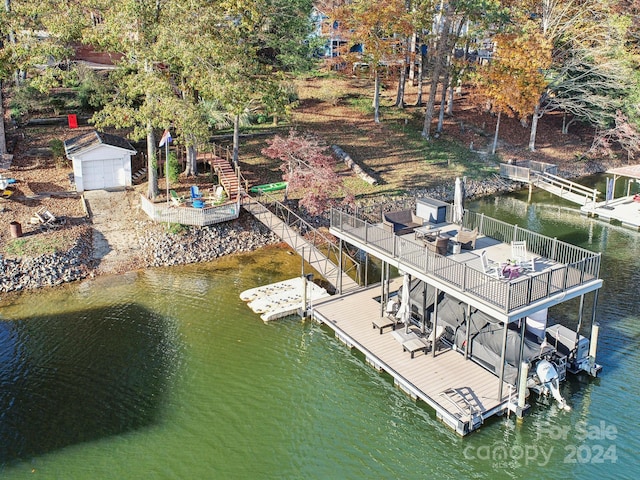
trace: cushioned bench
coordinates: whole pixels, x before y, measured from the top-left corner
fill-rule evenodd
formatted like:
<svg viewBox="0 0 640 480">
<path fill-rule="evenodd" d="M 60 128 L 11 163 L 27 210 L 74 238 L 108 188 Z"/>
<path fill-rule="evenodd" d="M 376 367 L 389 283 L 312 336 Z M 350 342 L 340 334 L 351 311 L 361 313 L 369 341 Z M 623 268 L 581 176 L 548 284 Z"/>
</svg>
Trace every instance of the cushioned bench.
<svg viewBox="0 0 640 480">
<path fill-rule="evenodd" d="M 399 235 L 401 235 L 413 232 L 415 228 L 422 226 L 424 222 L 423 219 L 415 214 L 410 210 L 402 210 L 393 212 L 383 213 L 383 217 L 382 220 L 384 229 Z"/>
</svg>

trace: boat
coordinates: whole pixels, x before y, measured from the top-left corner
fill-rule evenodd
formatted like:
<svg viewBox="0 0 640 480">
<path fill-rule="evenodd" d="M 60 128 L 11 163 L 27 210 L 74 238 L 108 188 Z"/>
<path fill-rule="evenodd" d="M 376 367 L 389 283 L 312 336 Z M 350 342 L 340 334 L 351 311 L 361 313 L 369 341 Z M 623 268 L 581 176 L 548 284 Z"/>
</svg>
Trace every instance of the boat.
<svg viewBox="0 0 640 480">
<path fill-rule="evenodd" d="M 283 181 L 281 182 L 277 182 L 266 184 L 254 186 L 249 189 L 250 192 L 255 193 L 265 193 L 277 191 L 285 189 L 288 183 Z"/>
</svg>

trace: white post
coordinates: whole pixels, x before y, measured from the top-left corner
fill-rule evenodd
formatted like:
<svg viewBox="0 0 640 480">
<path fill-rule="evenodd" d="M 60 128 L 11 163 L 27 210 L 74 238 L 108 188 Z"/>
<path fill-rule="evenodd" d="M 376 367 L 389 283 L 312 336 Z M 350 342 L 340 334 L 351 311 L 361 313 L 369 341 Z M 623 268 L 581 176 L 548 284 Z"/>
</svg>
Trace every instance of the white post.
<svg viewBox="0 0 640 480">
<path fill-rule="evenodd" d="M 516 413 L 518 417 L 522 417 L 526 406 L 526 401 L 527 379 L 529 370 L 529 366 L 528 362 L 521 362 L 521 368 L 519 382 L 518 390 L 517 411 Z"/>
<path fill-rule="evenodd" d="M 165 174 L 166 190 L 167 202 L 167 206 L 169 206 L 170 199 L 169 184 L 169 167 L 168 146 L 169 141 L 165 141 Z"/>
<path fill-rule="evenodd" d="M 599 324 L 595 323 L 592 327 L 591 334 L 589 354 L 589 361 L 595 363 L 597 348 L 598 339 L 599 331 Z"/>
</svg>

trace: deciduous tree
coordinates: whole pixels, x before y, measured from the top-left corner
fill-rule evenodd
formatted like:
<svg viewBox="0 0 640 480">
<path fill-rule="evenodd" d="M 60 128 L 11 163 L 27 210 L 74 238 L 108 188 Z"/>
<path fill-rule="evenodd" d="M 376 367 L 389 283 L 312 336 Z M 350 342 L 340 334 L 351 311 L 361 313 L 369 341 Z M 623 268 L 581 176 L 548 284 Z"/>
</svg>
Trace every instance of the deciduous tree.
<svg viewBox="0 0 640 480">
<path fill-rule="evenodd" d="M 319 215 L 330 206 L 332 197 L 343 188 L 335 169 L 336 162 L 333 156 L 326 153 L 328 147 L 321 144 L 318 138 L 302 134 L 292 129 L 287 137 L 275 136 L 261 152 L 269 158 L 278 159 L 282 161 L 280 168 L 283 173 L 283 180 L 288 182 L 285 194 L 285 200 L 289 191 L 300 192 L 302 196 L 300 203 L 311 215 Z"/>
</svg>

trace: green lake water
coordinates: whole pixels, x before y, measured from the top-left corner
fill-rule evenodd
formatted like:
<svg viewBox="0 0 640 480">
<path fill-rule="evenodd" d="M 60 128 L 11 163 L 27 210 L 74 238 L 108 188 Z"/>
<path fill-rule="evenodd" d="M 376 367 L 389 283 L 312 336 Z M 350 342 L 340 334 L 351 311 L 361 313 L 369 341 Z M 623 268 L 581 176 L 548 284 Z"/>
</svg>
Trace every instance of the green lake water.
<svg viewBox="0 0 640 480">
<path fill-rule="evenodd" d="M 581 217 L 574 207 L 539 193 L 527 204 L 526 192 L 467 204 L 469 208 L 602 253 L 602 287 L 597 309 L 601 332 L 597 361 L 604 366 L 600 378 L 574 377 L 561 389 L 573 409 L 568 413 L 534 398 L 531 414 L 522 421 L 497 416 L 475 433 L 462 439 L 436 419 L 432 409 L 413 402 L 394 386 L 389 377 L 367 366 L 360 355 L 347 349 L 323 326 L 293 318 L 265 324 L 238 297 L 243 290 L 300 275 L 300 258 L 284 250 L 270 249 L 192 266 L 155 269 L 85 281 L 63 287 L 0 297 L 0 473 L 2 479 L 296 479 L 461 478 L 488 479 L 529 478 L 632 479 L 640 472 L 637 406 L 640 389 L 640 233 Z M 573 321 L 578 305 L 559 308 L 555 315 Z"/>
</svg>

